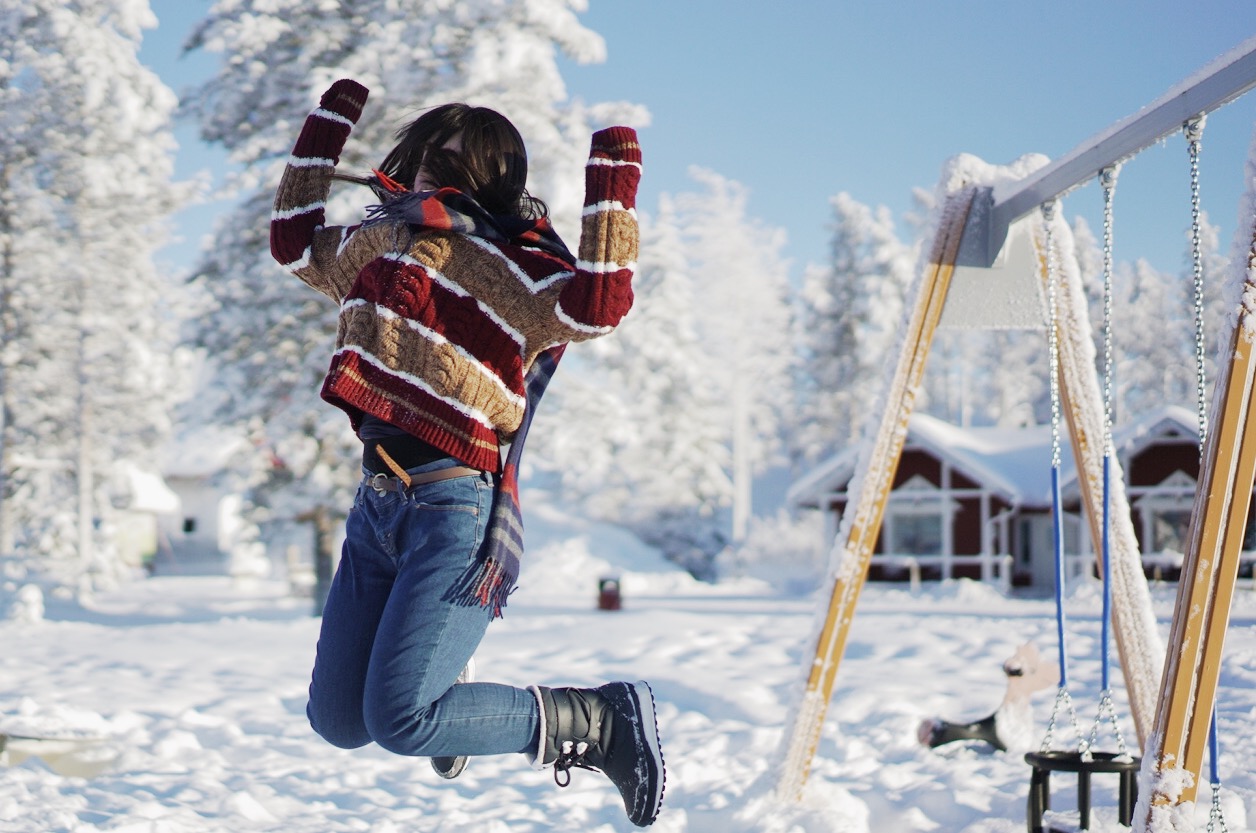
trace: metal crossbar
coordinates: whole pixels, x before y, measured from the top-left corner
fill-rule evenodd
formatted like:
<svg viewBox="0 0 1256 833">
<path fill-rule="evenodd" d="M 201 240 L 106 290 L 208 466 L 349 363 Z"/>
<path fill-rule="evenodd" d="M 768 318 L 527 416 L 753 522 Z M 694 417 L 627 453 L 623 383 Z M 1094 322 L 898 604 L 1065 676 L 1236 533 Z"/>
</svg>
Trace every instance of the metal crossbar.
<svg viewBox="0 0 1256 833">
<path fill-rule="evenodd" d="M 988 268 L 994 263 L 1006 239 L 1011 224 L 1049 200 L 1056 199 L 1091 180 L 1103 169 L 1120 163 L 1183 128 L 1188 121 L 1218 109 L 1256 86 L 1256 37 L 1253 37 L 1177 85 L 1150 105 L 1084 141 L 1068 154 L 1020 181 L 997 187 L 981 189 L 975 197 L 956 265 Z"/>
</svg>

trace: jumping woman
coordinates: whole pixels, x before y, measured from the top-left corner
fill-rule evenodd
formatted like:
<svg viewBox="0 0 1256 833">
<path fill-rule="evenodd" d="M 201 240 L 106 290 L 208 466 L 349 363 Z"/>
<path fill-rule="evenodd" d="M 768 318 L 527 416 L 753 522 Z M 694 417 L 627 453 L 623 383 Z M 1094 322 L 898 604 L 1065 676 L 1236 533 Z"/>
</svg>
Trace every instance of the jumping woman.
<svg viewBox="0 0 1256 833">
<path fill-rule="evenodd" d="M 397 754 L 429 757 L 439 773 L 453 778 L 471 756 L 521 752 L 565 787 L 573 767 L 602 770 L 618 789 L 633 824 L 652 825 L 661 805 L 665 774 L 651 688 L 644 682 L 611 682 L 595 688 L 517 687 L 465 680 L 471 657 L 516 583 L 522 553 L 517 498 L 517 460 L 535 406 L 566 344 L 608 334 L 630 308 L 638 242 L 635 199 L 642 164 L 635 130 L 624 126 L 593 134 L 577 258 L 552 230 L 545 205 L 526 191 L 527 156 L 520 134 L 506 118 L 490 109 L 455 103 L 428 110 L 397 133 L 398 142 L 369 178 L 336 174 L 340 154 L 365 105 L 368 89 L 348 79 L 334 82 L 304 124 L 276 194 L 271 227 L 271 253 L 286 269 L 339 305 L 338 338 L 321 396 L 346 412 L 363 446 L 363 477 L 348 517 L 341 559 L 326 600 L 306 711 L 313 729 L 334 746 L 353 749 L 373 742 Z M 345 227 L 324 225 L 324 209 L 333 179 L 355 179 L 373 187 L 380 201 L 361 223 Z"/>
</svg>

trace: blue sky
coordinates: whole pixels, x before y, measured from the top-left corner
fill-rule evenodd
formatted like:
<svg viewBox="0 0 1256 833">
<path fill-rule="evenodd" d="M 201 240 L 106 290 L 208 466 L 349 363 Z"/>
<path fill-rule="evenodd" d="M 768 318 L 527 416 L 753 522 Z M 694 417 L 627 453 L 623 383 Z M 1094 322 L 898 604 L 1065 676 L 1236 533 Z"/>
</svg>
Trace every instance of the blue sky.
<svg viewBox="0 0 1256 833">
<path fill-rule="evenodd" d="M 592 0 L 581 21 L 607 39 L 608 59 L 599 66 L 563 65 L 570 93 L 591 100 L 631 100 L 648 106 L 654 120 L 640 131 L 647 162 L 640 203 L 649 212 L 660 193 L 690 190 L 689 165 L 701 165 L 748 187 L 753 213 L 765 224 L 786 229 L 795 273 L 826 256 L 830 196 L 844 190 L 863 203 L 888 206 L 897 218 L 910 209 L 913 187 L 933 188 L 947 159 L 962 151 L 1002 165 L 1029 151 L 1057 158 L 1119 119 L 1132 114 L 1211 61 L 1256 34 L 1256 3 L 1251 0 L 1058 0 L 1031 2 L 1012 0 L 775 0 Z M 1144 257 L 1164 271 L 1182 270 L 1190 212 L 1186 144 L 1179 134 L 1140 154 L 1123 166 L 1115 196 L 1117 260 Z M 1256 91 L 1208 116 L 1201 161 L 1204 210 L 1222 227 L 1227 251 L 1233 236 L 1246 158 L 1256 124 Z M 177 93 L 213 70 L 213 55 L 178 56 L 180 43 L 212 4 L 207 0 L 151 0 L 161 25 L 147 34 L 141 56 Z M 182 242 L 166 251 L 176 265 L 185 266 L 222 203 L 212 203 L 186 211 L 179 217 Z M 222 155 L 199 144 L 193 125 L 180 125 L 179 174 L 221 166 Z M 1086 186 L 1064 200 L 1066 214 L 1083 214 L 1098 228 L 1101 197 L 1097 186 Z"/>
</svg>

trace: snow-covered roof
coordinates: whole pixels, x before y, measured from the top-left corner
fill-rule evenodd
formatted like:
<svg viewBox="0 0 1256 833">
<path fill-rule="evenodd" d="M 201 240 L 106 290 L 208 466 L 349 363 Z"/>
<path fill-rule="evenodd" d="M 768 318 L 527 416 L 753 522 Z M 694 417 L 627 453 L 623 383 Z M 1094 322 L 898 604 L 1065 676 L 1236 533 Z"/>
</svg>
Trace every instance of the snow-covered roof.
<svg viewBox="0 0 1256 833">
<path fill-rule="evenodd" d="M 162 477 L 154 473 L 141 470 L 135 466 L 128 466 L 126 474 L 131 493 L 131 503 L 129 508 L 133 510 L 158 514 L 176 514 L 180 508 L 180 499 L 166 484 Z"/>
<path fill-rule="evenodd" d="M 1045 425 L 1016 428 L 962 427 L 923 413 L 910 416 L 906 448 L 920 448 L 950 464 L 953 468 L 1016 504 L 1046 507 L 1051 501 L 1051 428 Z M 1113 433 L 1113 444 L 1118 454 L 1125 456 L 1136 454 L 1152 442 L 1169 434 L 1180 434 L 1193 438 L 1197 433 L 1197 418 L 1190 410 L 1177 406 L 1166 406 Z M 786 495 L 790 505 L 814 505 L 820 495 L 845 486 L 855 473 L 860 449 L 848 448 L 824 461 L 795 481 Z M 1062 485 L 1076 481 L 1075 466 L 1066 429 L 1060 439 L 1062 451 L 1060 479 Z"/>
<path fill-rule="evenodd" d="M 1120 455 L 1132 455 L 1140 451 L 1153 441 L 1172 433 L 1182 434 L 1189 438 L 1197 438 L 1199 428 L 1198 415 L 1184 407 L 1167 405 L 1150 413 L 1138 421 L 1114 432 L 1113 445 Z"/>
<path fill-rule="evenodd" d="M 960 427 L 923 413 L 915 413 L 909 418 L 906 448 L 923 448 L 966 476 L 997 492 L 1013 503 L 1041 503 L 1049 499 L 1051 435 L 1049 425 L 1012 429 L 988 427 Z M 815 500 L 819 495 L 845 485 L 850 480 L 859 461 L 858 448 L 848 448 L 822 462 L 795 482 L 788 492 L 787 501 L 796 505 Z M 1061 464 L 1071 469 L 1072 461 L 1064 459 Z"/>
<path fill-rule="evenodd" d="M 247 439 L 238 433 L 221 428 L 203 427 L 193 431 L 180 433 L 169 445 L 166 451 L 163 472 L 167 477 L 182 477 L 186 478 L 205 477 L 218 473 L 226 467 L 231 457 L 242 450 L 247 444 Z"/>
<path fill-rule="evenodd" d="M 926 414 L 915 414 L 909 421 L 908 447 L 925 447 L 963 473 L 1015 503 L 1041 503 L 1050 500 L 1051 430 L 1049 426 L 1036 426 L 1021 428 L 972 427 L 962 428 Z M 1062 455 L 1062 475 L 1074 465 L 1068 455 Z M 1067 436 L 1060 441 L 1067 445 Z"/>
</svg>

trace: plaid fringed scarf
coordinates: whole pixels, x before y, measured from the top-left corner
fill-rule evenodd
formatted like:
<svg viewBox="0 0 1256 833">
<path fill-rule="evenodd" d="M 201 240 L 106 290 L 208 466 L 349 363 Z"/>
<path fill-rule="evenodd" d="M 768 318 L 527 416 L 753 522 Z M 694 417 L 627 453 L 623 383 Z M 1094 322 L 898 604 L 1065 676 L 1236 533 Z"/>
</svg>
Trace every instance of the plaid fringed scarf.
<svg viewBox="0 0 1256 833">
<path fill-rule="evenodd" d="M 509 595 L 514 589 L 519 576 L 523 551 L 523 527 L 518 486 L 519 463 L 527 433 L 537 406 L 557 367 L 566 345 L 560 344 L 539 353 L 525 377 L 526 401 L 521 424 L 507 453 L 506 460 L 496 489 L 479 561 L 448 594 L 446 599 L 469 606 L 476 604 L 492 609 L 494 618 L 501 617 Z"/>
<path fill-rule="evenodd" d="M 538 354 L 525 377 L 525 406 L 520 425 L 509 448 L 497 486 L 479 559 L 446 595 L 446 600 L 467 606 L 478 605 L 492 609 L 493 618 L 499 618 L 519 577 L 523 552 L 523 528 L 518 486 L 519 463 L 527 434 L 537 406 L 557 367 L 566 345 L 560 343 Z M 468 196 L 454 189 L 445 188 L 430 192 L 403 192 L 370 209 L 367 223 L 404 221 L 413 227 L 448 230 L 495 241 L 540 248 L 561 258 L 574 267 L 575 260 L 546 218 L 528 219 L 490 214 Z M 397 190 L 381 178 L 388 191 Z"/>
<path fill-rule="evenodd" d="M 378 205 L 369 207 L 365 226 L 383 222 L 405 222 L 416 228 L 447 230 L 498 242 L 539 248 L 561 258 L 574 267 L 575 259 L 545 217 L 530 219 L 489 213 L 471 197 L 453 188 L 443 188 L 433 191 L 401 192 Z"/>
</svg>

